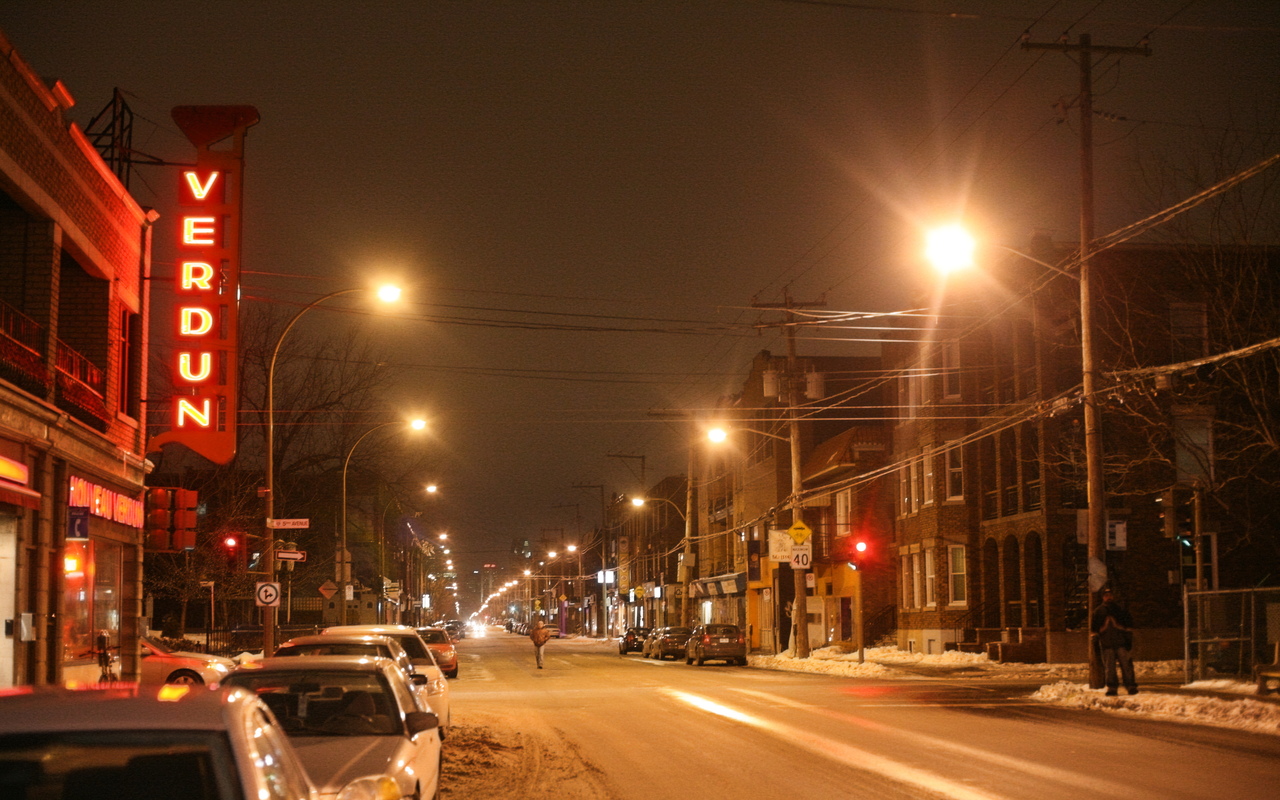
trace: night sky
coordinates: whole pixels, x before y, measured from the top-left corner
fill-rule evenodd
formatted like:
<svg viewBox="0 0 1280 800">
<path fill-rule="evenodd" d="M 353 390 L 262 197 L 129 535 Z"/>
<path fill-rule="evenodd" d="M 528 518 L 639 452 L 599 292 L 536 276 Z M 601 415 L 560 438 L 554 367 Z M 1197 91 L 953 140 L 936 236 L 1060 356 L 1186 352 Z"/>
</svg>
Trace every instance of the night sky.
<svg viewBox="0 0 1280 800">
<path fill-rule="evenodd" d="M 962 214 L 996 242 L 1020 246 L 1036 228 L 1073 242 L 1078 232 L 1078 119 L 1054 106 L 1078 91 L 1078 67 L 1068 55 L 1021 50 L 1023 31 L 1040 43 L 1089 32 L 1096 44 L 1131 46 L 1148 37 L 1152 56 L 1105 60 L 1095 66 L 1098 234 L 1143 217 L 1152 204 L 1134 180 L 1136 163 L 1182 164 L 1197 147 L 1231 129 L 1257 142 L 1276 130 L 1280 72 L 1280 3 L 1098 0 L 840 3 L 770 0 L 306 2 L 66 2 L 7 0 L 0 7 L 0 30 L 45 80 L 62 79 L 78 102 L 70 116 L 84 126 L 120 86 L 137 115 L 134 148 L 176 162 L 193 155 L 168 113 L 177 104 L 250 104 L 262 115 L 247 142 L 245 272 L 247 302 L 306 303 L 323 293 L 389 277 L 406 284 L 409 303 L 397 318 L 362 321 L 399 376 L 387 408 L 415 405 L 430 416 L 445 517 L 467 569 L 519 537 L 537 539 L 544 528 L 573 529 L 576 502 L 588 527 L 599 519 L 599 495 L 572 484 L 604 484 L 617 493 L 638 491 L 637 461 L 606 454 L 645 455 L 648 484 L 685 469 L 687 432 L 647 416 L 653 408 L 701 409 L 738 389 L 754 352 L 786 352 L 777 330 L 752 327 L 777 317 L 750 309 L 751 303 L 824 298 L 830 311 L 891 311 L 914 306 L 930 278 L 919 256 L 921 227 Z M 141 168 L 131 190 L 173 222 L 173 169 Z M 867 355 L 872 331 L 844 330 L 801 345 L 801 353 Z M 157 275 L 172 269 L 172 250 L 160 234 L 154 255 Z"/>
</svg>

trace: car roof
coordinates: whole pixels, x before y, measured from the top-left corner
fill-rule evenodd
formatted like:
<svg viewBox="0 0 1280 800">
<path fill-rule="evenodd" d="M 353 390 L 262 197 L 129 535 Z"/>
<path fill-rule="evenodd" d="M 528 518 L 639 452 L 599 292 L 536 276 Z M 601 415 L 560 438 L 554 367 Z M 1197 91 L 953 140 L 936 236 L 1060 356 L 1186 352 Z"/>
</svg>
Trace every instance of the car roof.
<svg viewBox="0 0 1280 800">
<path fill-rule="evenodd" d="M 386 669 L 398 670 L 400 668 L 390 659 L 381 657 L 359 656 L 287 656 L 285 657 L 270 657 L 242 664 L 231 674 L 242 673 L 276 671 L 300 672 L 363 671 L 378 671 Z"/>
<path fill-rule="evenodd" d="M 281 643 L 281 646 L 290 645 L 347 643 L 388 643 L 393 646 L 399 646 L 399 642 L 392 637 L 384 634 L 365 634 L 342 632 L 325 634 L 314 634 L 295 637 Z"/>
<path fill-rule="evenodd" d="M 218 731 L 228 729 L 228 719 L 244 712 L 243 708 L 259 703 L 253 695 L 242 690 L 220 691 L 205 686 L 167 685 L 157 688 L 128 684 L 117 687 L 79 689 L 18 687 L 0 694 L 0 730 L 7 734 L 70 731 L 180 730 L 193 731 Z"/>
<path fill-rule="evenodd" d="M 390 634 L 401 635 L 405 633 L 417 633 L 413 627 L 404 625 L 389 625 L 366 624 L 362 625 L 342 625 L 326 627 L 320 635 L 353 633 L 366 634 L 381 634 L 386 635 Z"/>
</svg>

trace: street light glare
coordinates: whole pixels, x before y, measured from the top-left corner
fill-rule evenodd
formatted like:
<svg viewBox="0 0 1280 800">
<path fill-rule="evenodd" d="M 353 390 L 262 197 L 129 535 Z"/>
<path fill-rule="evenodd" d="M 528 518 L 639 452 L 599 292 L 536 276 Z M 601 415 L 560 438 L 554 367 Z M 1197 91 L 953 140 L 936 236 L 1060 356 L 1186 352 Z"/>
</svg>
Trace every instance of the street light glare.
<svg viewBox="0 0 1280 800">
<path fill-rule="evenodd" d="M 975 239 L 959 224 L 948 226 L 930 231 L 927 236 L 925 254 L 929 261 L 941 272 L 948 273 L 973 266 L 974 261 Z"/>
<path fill-rule="evenodd" d="M 425 429 L 427 424 L 425 420 L 421 419 L 413 419 L 410 424 L 411 428 L 415 430 L 421 430 Z"/>
<path fill-rule="evenodd" d="M 728 435 L 725 429 L 717 427 L 708 430 L 707 434 L 710 441 L 714 443 L 720 443 L 725 441 Z"/>
<path fill-rule="evenodd" d="M 398 301 L 401 296 L 401 289 L 396 286 L 388 284 L 378 288 L 377 295 L 381 301 L 390 303 Z"/>
<path fill-rule="evenodd" d="M 430 484 L 425 487 L 425 491 L 430 494 L 438 492 L 438 486 L 434 484 Z"/>
<path fill-rule="evenodd" d="M 634 507 L 640 507 L 645 505 L 645 498 L 636 496 L 632 498 L 631 502 Z"/>
</svg>

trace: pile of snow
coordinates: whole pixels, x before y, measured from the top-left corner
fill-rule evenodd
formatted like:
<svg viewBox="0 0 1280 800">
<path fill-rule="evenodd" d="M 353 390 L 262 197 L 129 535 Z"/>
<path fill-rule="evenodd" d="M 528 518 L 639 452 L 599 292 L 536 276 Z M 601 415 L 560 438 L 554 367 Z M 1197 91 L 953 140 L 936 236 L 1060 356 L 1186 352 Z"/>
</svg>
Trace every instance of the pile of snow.
<svg viewBox="0 0 1280 800">
<path fill-rule="evenodd" d="M 1107 697 L 1102 689 L 1094 690 L 1085 685 L 1062 681 L 1055 684 L 1042 687 L 1031 695 L 1031 699 L 1056 705 L 1215 726 L 1275 735 L 1280 734 L 1280 705 L 1245 698 L 1235 699 L 1140 691 L 1139 695 Z M 1233 684 L 1238 688 L 1247 684 Z"/>
</svg>

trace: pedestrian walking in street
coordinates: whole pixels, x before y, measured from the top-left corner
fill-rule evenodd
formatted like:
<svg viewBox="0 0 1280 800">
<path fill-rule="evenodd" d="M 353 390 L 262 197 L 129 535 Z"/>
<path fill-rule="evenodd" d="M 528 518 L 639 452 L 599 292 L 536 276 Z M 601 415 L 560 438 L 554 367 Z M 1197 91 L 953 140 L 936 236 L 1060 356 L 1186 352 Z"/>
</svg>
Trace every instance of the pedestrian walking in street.
<svg viewBox="0 0 1280 800">
<path fill-rule="evenodd" d="M 1118 695 L 1118 687 L 1121 681 L 1130 695 L 1138 693 L 1132 658 L 1134 624 L 1131 615 L 1116 599 L 1113 591 L 1109 588 L 1102 591 L 1102 603 L 1095 609 L 1090 628 L 1097 636 L 1097 645 L 1100 650 L 1107 696 Z"/>
<path fill-rule="evenodd" d="M 543 621 L 538 620 L 529 636 L 535 647 L 536 660 L 538 669 L 544 669 L 544 650 L 546 643 L 551 636 L 550 630 L 545 627 Z"/>
</svg>

